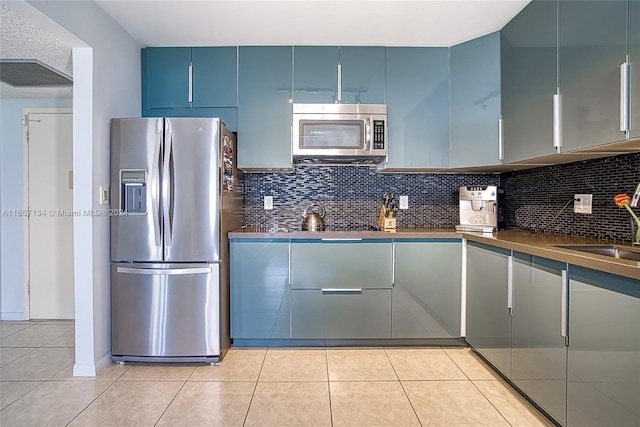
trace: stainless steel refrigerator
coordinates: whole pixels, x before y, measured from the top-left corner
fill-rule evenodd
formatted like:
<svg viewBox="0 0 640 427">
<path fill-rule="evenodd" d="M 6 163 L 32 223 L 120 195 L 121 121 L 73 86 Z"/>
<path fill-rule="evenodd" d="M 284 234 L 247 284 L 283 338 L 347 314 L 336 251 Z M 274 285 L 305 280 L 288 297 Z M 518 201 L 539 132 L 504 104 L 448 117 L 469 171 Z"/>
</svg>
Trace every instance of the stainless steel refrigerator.
<svg viewBox="0 0 640 427">
<path fill-rule="evenodd" d="M 219 362 L 230 345 L 229 330 L 229 258 L 227 232 L 242 225 L 242 210 L 241 177 L 236 169 L 235 154 L 235 137 L 218 118 L 125 118 L 111 120 L 111 320 L 112 360 L 117 361 L 188 362 L 192 361 Z"/>
</svg>

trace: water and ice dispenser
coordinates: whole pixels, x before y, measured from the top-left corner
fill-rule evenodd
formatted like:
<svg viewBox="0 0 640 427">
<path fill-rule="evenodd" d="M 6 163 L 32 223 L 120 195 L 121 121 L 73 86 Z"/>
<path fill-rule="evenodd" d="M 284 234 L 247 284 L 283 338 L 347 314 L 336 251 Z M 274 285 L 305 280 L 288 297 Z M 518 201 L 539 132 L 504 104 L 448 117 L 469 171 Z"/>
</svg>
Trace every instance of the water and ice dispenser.
<svg viewBox="0 0 640 427">
<path fill-rule="evenodd" d="M 120 170 L 120 185 L 121 193 L 120 210 L 128 214 L 146 214 L 147 210 L 146 202 L 147 182 L 147 171 L 144 169 L 139 169 L 135 170 Z"/>
</svg>

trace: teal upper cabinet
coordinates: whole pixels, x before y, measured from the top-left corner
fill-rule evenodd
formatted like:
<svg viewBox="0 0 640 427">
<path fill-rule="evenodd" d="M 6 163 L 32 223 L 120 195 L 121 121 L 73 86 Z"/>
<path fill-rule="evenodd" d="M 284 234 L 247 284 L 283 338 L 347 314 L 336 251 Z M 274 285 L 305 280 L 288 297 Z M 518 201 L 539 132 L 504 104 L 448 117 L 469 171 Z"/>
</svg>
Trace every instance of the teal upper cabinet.
<svg viewBox="0 0 640 427">
<path fill-rule="evenodd" d="M 501 30 L 501 59 L 502 109 L 504 144 L 504 161 L 507 163 L 530 159 L 556 153 L 553 143 L 553 97 L 557 88 L 557 5 L 555 1 L 533 0 Z"/>
<path fill-rule="evenodd" d="M 290 102 L 292 95 L 292 48 L 289 46 L 239 47 L 238 122 L 238 167 L 245 169 L 288 169 L 292 167 L 291 146 L 292 107 Z"/>
<path fill-rule="evenodd" d="M 143 76 L 143 111 L 152 108 L 170 108 L 181 107 L 185 108 L 190 106 L 189 93 L 189 69 L 191 62 L 191 48 L 146 48 L 142 50 Z"/>
<path fill-rule="evenodd" d="M 237 47 L 211 47 L 181 48 L 146 48 L 142 50 L 143 60 L 143 110 L 159 108 L 198 108 L 235 107 L 237 103 L 237 70 L 236 65 Z"/>
<path fill-rule="evenodd" d="M 620 129 L 621 99 L 621 64 L 625 62 L 627 42 L 627 16 L 628 4 L 627 0 L 615 0 L 597 1 L 559 1 L 560 91 L 562 98 L 562 152 L 623 140 L 626 136 Z"/>
<path fill-rule="evenodd" d="M 342 103 L 350 103 L 381 104 L 385 103 L 385 47 L 358 47 L 348 46 L 340 48 L 340 59 L 342 71 Z"/>
<path fill-rule="evenodd" d="M 500 33 L 497 32 L 451 47 L 451 167 L 487 166 L 500 164 L 502 155 L 499 138 L 499 121 L 501 113 L 500 46 Z"/>
<path fill-rule="evenodd" d="M 629 41 L 630 43 L 629 50 L 631 66 L 631 83 L 630 81 L 631 104 L 630 137 L 635 138 L 640 137 L 640 1 L 636 0 L 630 1 L 630 27 Z"/>
<path fill-rule="evenodd" d="M 237 47 L 196 47 L 191 49 L 193 69 L 193 107 L 237 107 Z"/>
<path fill-rule="evenodd" d="M 387 169 L 396 169 L 447 168 L 449 163 L 449 48 L 392 47 L 386 49 L 386 79 L 388 114 L 388 132 L 389 144 Z"/>
<path fill-rule="evenodd" d="M 334 103 L 337 98 L 338 63 L 339 57 L 338 48 L 330 46 L 296 46 L 294 49 L 294 102 L 301 103 Z"/>
<path fill-rule="evenodd" d="M 385 103 L 385 52 L 384 47 L 346 47 L 324 46 L 295 46 L 294 51 L 294 103 L 333 103 L 339 101 L 343 103 Z M 339 79 L 341 79 L 341 94 L 338 85 Z M 339 76 L 339 62 L 341 66 L 341 76 Z"/>
<path fill-rule="evenodd" d="M 142 117 L 220 117 L 231 131 L 237 131 L 237 47 L 203 47 L 187 48 L 142 48 L 142 62 L 143 96 Z"/>
</svg>

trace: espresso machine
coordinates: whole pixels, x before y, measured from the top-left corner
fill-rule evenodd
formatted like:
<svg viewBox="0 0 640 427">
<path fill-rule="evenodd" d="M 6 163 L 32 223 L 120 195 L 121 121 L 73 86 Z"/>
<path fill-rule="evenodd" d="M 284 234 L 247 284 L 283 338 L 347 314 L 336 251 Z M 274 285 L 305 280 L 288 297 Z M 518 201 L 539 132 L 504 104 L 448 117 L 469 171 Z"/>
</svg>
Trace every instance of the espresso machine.
<svg viewBox="0 0 640 427">
<path fill-rule="evenodd" d="M 491 233 L 502 228 L 504 207 L 503 208 L 504 195 L 504 191 L 501 187 L 486 185 L 480 186 L 464 186 L 460 188 L 459 197 L 460 224 L 456 226 L 456 231 Z"/>
</svg>

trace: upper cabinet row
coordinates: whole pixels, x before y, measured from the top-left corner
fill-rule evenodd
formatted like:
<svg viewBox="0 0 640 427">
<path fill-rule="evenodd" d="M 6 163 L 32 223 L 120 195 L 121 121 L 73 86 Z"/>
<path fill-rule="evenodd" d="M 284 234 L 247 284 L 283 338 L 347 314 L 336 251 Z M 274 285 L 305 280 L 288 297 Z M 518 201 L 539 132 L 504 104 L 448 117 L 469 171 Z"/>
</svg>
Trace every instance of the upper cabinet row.
<svg viewBox="0 0 640 427">
<path fill-rule="evenodd" d="M 504 139 L 504 163 L 511 163 L 554 154 L 587 148 L 640 136 L 640 26 L 640 0 L 578 1 L 558 1 L 534 0 L 501 30 L 501 53 L 502 127 Z"/>
<path fill-rule="evenodd" d="M 251 46 L 243 47 L 143 48 L 143 116 L 219 116 L 238 136 L 238 165 L 245 169 L 291 169 L 292 103 L 387 103 L 389 152 L 385 170 L 440 169 L 497 166 L 619 141 L 640 136 L 640 65 L 635 63 L 640 59 L 640 0 L 571 1 L 533 0 L 500 31 L 448 48 L 418 47 Z"/>
</svg>

